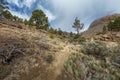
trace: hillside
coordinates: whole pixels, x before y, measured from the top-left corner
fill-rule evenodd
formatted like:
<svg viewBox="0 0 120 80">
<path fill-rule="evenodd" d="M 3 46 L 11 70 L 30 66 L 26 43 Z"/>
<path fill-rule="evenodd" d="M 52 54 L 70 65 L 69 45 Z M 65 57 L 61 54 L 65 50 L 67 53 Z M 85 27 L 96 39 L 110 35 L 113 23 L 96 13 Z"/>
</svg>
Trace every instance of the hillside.
<svg viewBox="0 0 120 80">
<path fill-rule="evenodd" d="M 54 37 L 51 37 L 51 34 L 47 31 L 39 29 L 36 29 L 32 26 L 24 25 L 23 23 L 13 22 L 6 19 L 0 19 L 0 80 L 120 80 L 120 47 L 119 43 L 115 42 L 107 41 L 100 41 L 96 40 L 90 41 L 83 41 L 82 43 L 74 42 L 69 42 L 68 38 L 64 38 L 60 35 L 53 34 Z M 79 36 L 80 38 L 81 40 L 81 36 Z"/>
<path fill-rule="evenodd" d="M 98 34 L 102 32 L 103 31 L 103 27 L 108 24 L 108 22 L 112 21 L 119 17 L 120 17 L 120 14 L 112 14 L 114 15 L 109 15 L 96 20 L 92 22 L 88 30 L 83 33 L 83 36 L 87 38 L 90 38 L 96 36 L 96 34 Z"/>
<path fill-rule="evenodd" d="M 58 38 L 51 39 L 49 33 L 43 30 L 37 30 L 33 28 L 30 28 L 21 23 L 12 22 L 8 20 L 4 19 L 0 19 L 0 62 L 0 80 L 13 80 L 15 77 L 15 79 L 24 80 L 40 80 L 41 77 L 44 80 L 55 80 L 55 79 L 60 73 L 63 67 L 64 63 L 67 59 L 68 55 L 73 52 L 76 51 L 75 46 L 72 44 L 67 44 Z M 72 50 L 71 48 L 72 46 Z"/>
</svg>

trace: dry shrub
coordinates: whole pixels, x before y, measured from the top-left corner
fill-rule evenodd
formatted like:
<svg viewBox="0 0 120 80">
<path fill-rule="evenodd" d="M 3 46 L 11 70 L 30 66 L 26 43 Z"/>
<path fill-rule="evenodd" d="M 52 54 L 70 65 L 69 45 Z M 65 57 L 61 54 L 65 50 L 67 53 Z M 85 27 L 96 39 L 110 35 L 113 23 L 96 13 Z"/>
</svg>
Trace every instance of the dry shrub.
<svg viewBox="0 0 120 80">
<path fill-rule="evenodd" d="M 9 37 L 4 37 L 0 36 L 1 40 L 0 38 L 0 58 L 1 56 L 0 60 L 1 62 L 0 63 L 9 64 L 11 61 L 12 63 L 12 59 L 13 60 L 16 58 L 18 58 L 24 55 L 25 55 L 26 48 L 30 48 L 32 46 L 27 42 L 18 38 L 12 37 L 13 38 Z"/>
<path fill-rule="evenodd" d="M 85 44 L 82 49 L 82 52 L 88 55 L 92 55 L 96 57 L 97 58 L 101 58 L 101 59 L 105 57 L 106 56 L 110 55 L 110 49 L 106 46 L 107 45 L 101 42 L 91 42 L 86 44 Z"/>
<path fill-rule="evenodd" d="M 45 53 L 43 58 L 47 63 L 51 63 L 54 59 L 53 54 L 49 53 Z"/>
</svg>

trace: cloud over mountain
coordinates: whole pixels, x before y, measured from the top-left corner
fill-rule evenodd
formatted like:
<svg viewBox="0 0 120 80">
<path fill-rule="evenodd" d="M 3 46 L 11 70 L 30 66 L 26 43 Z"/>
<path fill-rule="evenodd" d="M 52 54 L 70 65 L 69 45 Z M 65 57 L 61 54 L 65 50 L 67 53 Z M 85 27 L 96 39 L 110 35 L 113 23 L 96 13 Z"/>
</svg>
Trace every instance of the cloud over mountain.
<svg viewBox="0 0 120 80">
<path fill-rule="evenodd" d="M 81 21 L 81 22 L 85 23 L 85 29 L 87 29 L 90 23 L 94 20 L 103 16 L 110 14 L 116 13 L 120 13 L 120 4 L 119 6 L 120 0 L 89 0 L 5 0 L 8 1 L 10 7 L 10 11 L 14 14 L 24 18 L 29 18 L 31 16 L 31 12 L 36 9 L 41 9 L 45 12 L 48 17 L 51 24 L 51 26 L 56 27 L 54 28 L 59 28 L 59 27 L 63 30 L 69 31 L 73 31 L 72 26 L 73 22 L 75 17 L 78 16 Z"/>
</svg>

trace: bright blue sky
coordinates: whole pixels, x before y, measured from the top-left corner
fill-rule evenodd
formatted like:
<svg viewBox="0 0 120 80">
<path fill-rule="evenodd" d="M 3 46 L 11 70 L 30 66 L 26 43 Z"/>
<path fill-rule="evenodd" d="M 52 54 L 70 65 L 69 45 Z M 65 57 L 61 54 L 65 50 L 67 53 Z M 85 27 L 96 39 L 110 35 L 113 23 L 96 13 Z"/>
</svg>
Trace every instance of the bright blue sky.
<svg viewBox="0 0 120 80">
<path fill-rule="evenodd" d="M 81 22 L 85 24 L 85 29 L 87 29 L 91 22 L 96 19 L 107 15 L 116 13 L 120 13 L 120 0 L 6 0 L 9 4 L 10 10 L 13 15 L 17 15 L 18 16 L 25 19 L 26 17 L 28 20 L 31 15 L 31 12 L 36 9 L 42 9 L 47 16 L 48 16 L 49 20 L 50 23 L 52 27 L 57 28 L 61 28 L 62 30 L 69 31 L 73 31 L 72 25 L 75 17 L 77 16 L 81 21 Z"/>
</svg>

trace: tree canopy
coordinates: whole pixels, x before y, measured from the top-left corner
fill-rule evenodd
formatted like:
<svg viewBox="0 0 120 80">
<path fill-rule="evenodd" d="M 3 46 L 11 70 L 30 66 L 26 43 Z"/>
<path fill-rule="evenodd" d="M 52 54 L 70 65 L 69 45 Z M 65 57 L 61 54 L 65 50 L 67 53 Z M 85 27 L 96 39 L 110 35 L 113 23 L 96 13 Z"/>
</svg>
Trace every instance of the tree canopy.
<svg viewBox="0 0 120 80">
<path fill-rule="evenodd" d="M 2 12 L 7 8 L 9 7 L 5 6 L 5 4 L 7 4 L 4 0 L 0 0 L 0 19 L 2 16 Z"/>
<path fill-rule="evenodd" d="M 13 15 L 7 10 L 6 10 L 2 12 L 1 13 L 2 18 L 11 19 L 12 21 Z"/>
<path fill-rule="evenodd" d="M 120 31 L 120 17 L 116 18 L 114 21 L 110 21 L 107 26 L 108 26 L 108 30 L 111 31 Z"/>
<path fill-rule="evenodd" d="M 29 21 L 30 26 L 31 25 L 35 25 L 37 28 L 41 29 L 43 29 L 47 30 L 49 25 L 48 21 L 48 17 L 46 17 L 46 16 L 42 10 L 34 10 L 32 13 L 32 15 Z"/>
<path fill-rule="evenodd" d="M 81 21 L 76 17 L 72 27 L 76 29 L 78 35 L 80 31 L 83 27 L 84 25 L 84 24 L 79 22 Z"/>
<path fill-rule="evenodd" d="M 4 0 L 0 0 L 0 11 L 4 9 L 5 9 L 4 3 L 5 5 Z"/>
</svg>

